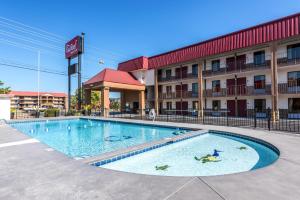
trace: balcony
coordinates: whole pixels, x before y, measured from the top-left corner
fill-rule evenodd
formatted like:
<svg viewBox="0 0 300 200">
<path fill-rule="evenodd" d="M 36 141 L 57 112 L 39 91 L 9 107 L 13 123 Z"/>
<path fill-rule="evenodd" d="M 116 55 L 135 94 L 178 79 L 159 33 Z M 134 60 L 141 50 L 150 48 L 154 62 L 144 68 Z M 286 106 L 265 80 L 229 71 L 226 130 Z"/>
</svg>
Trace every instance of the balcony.
<svg viewBox="0 0 300 200">
<path fill-rule="evenodd" d="M 205 96 L 203 97 L 224 97 L 243 96 L 262 95 L 270 95 L 271 93 L 271 84 L 268 84 L 264 86 L 266 87 L 262 87 L 258 89 L 253 86 L 237 85 L 239 86 L 231 86 L 227 88 L 223 88 L 209 89 L 205 90 L 203 95 Z"/>
<path fill-rule="evenodd" d="M 295 83 L 288 82 L 290 83 L 279 83 L 278 86 L 278 93 L 281 94 L 300 94 L 300 83 L 294 82 Z"/>
<path fill-rule="evenodd" d="M 280 57 L 282 58 L 278 58 L 277 61 L 278 67 L 283 67 L 287 66 L 296 65 L 300 64 L 300 58 L 294 58 Z"/>
<path fill-rule="evenodd" d="M 181 76 L 176 76 L 162 77 L 158 77 L 158 82 L 165 82 L 178 81 L 188 79 L 193 79 L 198 77 L 198 74 L 195 74 L 189 73 L 180 77 Z"/>
<path fill-rule="evenodd" d="M 160 93 L 159 96 L 160 99 L 173 99 L 190 98 L 198 98 L 198 93 L 195 93 L 191 91 L 175 91 L 177 92 L 165 93 Z"/>
<path fill-rule="evenodd" d="M 222 75 L 236 73 L 251 71 L 258 70 L 270 69 L 271 67 L 271 62 L 270 60 L 266 60 L 265 62 L 261 64 L 249 63 L 238 63 L 233 65 L 232 63 L 227 63 L 225 68 L 219 68 L 221 69 L 217 71 L 207 70 L 203 71 L 203 77 L 209 77 L 218 75 Z"/>
</svg>

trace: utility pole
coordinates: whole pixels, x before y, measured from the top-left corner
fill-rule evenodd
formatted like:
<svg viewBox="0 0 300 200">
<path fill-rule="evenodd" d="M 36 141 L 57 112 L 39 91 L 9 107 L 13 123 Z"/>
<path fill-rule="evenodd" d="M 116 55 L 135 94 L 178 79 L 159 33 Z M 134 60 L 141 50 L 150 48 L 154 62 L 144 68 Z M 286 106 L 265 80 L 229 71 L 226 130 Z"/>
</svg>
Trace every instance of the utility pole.
<svg viewBox="0 0 300 200">
<path fill-rule="evenodd" d="M 38 62 L 37 69 L 38 67 L 37 72 L 38 70 L 37 75 L 38 89 L 37 93 L 38 91 L 38 104 L 37 113 L 38 111 L 37 115 L 39 118 L 40 103 L 40 51 L 38 51 Z"/>
</svg>

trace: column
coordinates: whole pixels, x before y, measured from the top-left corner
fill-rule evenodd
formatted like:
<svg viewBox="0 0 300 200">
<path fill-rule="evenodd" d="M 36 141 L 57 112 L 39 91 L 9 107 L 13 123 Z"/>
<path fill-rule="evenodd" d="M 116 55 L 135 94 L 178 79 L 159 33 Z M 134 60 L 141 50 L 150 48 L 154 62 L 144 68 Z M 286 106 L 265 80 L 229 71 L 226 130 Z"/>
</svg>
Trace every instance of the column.
<svg viewBox="0 0 300 200">
<path fill-rule="evenodd" d="M 157 115 L 160 113 L 158 112 L 159 110 L 158 106 L 159 108 L 158 95 L 158 71 L 159 70 L 155 69 L 154 76 L 154 93 L 155 99 L 154 104 L 156 115 Z"/>
<path fill-rule="evenodd" d="M 203 112 L 203 73 L 202 75 L 203 67 L 203 62 L 200 62 L 198 65 L 198 115 L 201 119 L 202 118 L 204 113 Z"/>
<path fill-rule="evenodd" d="M 145 114 L 145 91 L 143 90 L 141 91 L 139 91 L 139 108 L 142 116 L 146 115 Z"/>
<path fill-rule="evenodd" d="M 120 107 L 121 111 L 125 110 L 126 105 L 125 92 L 123 89 L 120 94 L 120 99 L 121 103 L 120 101 Z"/>
<path fill-rule="evenodd" d="M 103 87 L 101 90 L 101 103 L 102 113 L 101 113 L 103 117 L 108 117 L 109 115 L 109 89 L 108 87 Z"/>
<path fill-rule="evenodd" d="M 271 78 L 272 84 L 271 82 L 272 87 L 271 92 L 272 90 L 272 96 L 271 94 L 272 102 L 272 121 L 275 121 L 279 119 L 278 101 L 278 75 L 277 58 L 276 53 L 277 47 L 275 43 L 273 43 L 271 47 Z"/>
</svg>

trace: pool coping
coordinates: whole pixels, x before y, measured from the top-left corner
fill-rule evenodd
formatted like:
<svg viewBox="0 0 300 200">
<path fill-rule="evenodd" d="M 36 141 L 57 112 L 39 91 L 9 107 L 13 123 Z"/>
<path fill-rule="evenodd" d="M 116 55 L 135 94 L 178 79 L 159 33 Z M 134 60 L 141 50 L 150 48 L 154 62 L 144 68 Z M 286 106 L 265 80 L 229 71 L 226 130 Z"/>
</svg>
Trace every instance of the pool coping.
<svg viewBox="0 0 300 200">
<path fill-rule="evenodd" d="M 149 142 L 138 145 L 137 145 L 123 149 L 121 149 L 114 151 L 106 153 L 100 155 L 82 159 L 84 163 L 87 163 L 93 165 L 98 166 L 112 162 L 129 157 L 155 149 L 174 143 L 178 142 L 195 137 L 208 133 L 208 130 L 200 130 L 196 131 L 193 131 L 176 136 L 162 139 L 160 140 Z"/>
<path fill-rule="evenodd" d="M 48 146 L 38 143 L 0 149 L 2 160 L 0 167 L 7 169 L 0 171 L 1 178 L 0 183 L 3 187 L 0 190 L 0 199 L 41 199 L 45 198 L 52 199 L 59 199 L 63 198 L 72 199 L 96 199 L 119 200 L 127 199 L 132 200 L 136 199 L 141 200 L 164 199 L 208 199 L 219 200 L 230 199 L 234 200 L 273 199 L 300 199 L 300 193 L 299 189 L 300 181 L 300 157 L 295 155 L 300 155 L 300 136 L 291 133 L 268 131 L 257 129 L 217 126 L 197 124 L 162 122 L 154 122 L 134 120 L 135 123 L 166 124 L 176 125 L 182 127 L 192 127 L 205 130 L 213 130 L 231 132 L 235 134 L 245 135 L 263 140 L 272 144 L 278 148 L 280 152 L 280 157 L 275 163 L 267 167 L 252 171 L 225 175 L 202 177 L 173 177 L 146 175 L 121 172 L 91 166 L 81 161 L 74 160 L 61 153 L 56 151 L 50 152 L 44 151 Z M 14 130 L 9 126 L 0 127 L 0 138 L 10 135 L 15 135 L 17 140 L 26 136 L 26 135 L 18 131 Z M 109 119 L 112 120 L 127 122 L 131 120 L 117 119 Z M 18 161 L 13 159 L 18 157 Z"/>
</svg>

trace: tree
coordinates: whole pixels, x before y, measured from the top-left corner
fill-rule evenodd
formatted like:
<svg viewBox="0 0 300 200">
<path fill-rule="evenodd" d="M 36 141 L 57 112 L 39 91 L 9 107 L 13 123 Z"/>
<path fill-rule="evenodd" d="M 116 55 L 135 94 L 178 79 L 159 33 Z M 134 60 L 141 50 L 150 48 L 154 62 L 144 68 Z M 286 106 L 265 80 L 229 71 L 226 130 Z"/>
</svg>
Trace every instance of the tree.
<svg viewBox="0 0 300 200">
<path fill-rule="evenodd" d="M 7 94 L 11 92 L 10 87 L 2 87 L 4 84 L 5 83 L 0 80 L 0 94 Z"/>
<path fill-rule="evenodd" d="M 96 91 L 92 91 L 91 94 L 91 104 L 89 105 L 91 109 L 99 109 L 101 105 L 100 94 L 100 92 Z M 71 108 L 75 109 L 77 107 L 78 93 L 78 89 L 76 89 L 75 94 L 71 96 Z M 84 91 L 82 88 L 82 95 L 83 99 L 85 96 Z M 83 108 L 85 108 L 84 106 Z"/>
</svg>

